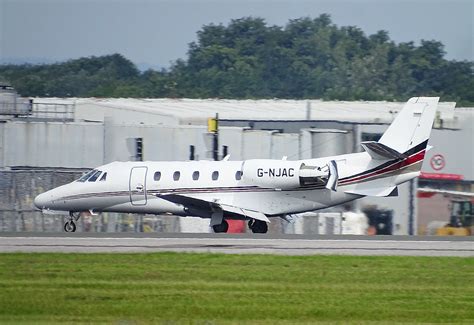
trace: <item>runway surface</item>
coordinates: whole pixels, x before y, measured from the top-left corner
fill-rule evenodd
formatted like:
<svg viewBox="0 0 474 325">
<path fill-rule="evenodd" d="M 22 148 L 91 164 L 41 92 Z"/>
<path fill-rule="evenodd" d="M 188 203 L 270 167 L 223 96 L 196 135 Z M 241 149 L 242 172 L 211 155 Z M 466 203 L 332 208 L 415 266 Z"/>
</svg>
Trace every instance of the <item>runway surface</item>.
<svg viewBox="0 0 474 325">
<path fill-rule="evenodd" d="M 202 252 L 243 254 L 313 255 L 317 254 L 332 255 L 386 255 L 415 256 L 447 256 L 474 257 L 474 241 L 472 237 L 435 237 L 405 236 L 332 236 L 278 235 L 266 235 L 244 234 L 235 235 L 221 234 L 153 234 L 131 233 L 75 233 L 71 234 L 59 233 L 0 233 L 0 252 L 51 252 L 74 253 L 138 253 L 171 251 L 176 252 Z"/>
</svg>

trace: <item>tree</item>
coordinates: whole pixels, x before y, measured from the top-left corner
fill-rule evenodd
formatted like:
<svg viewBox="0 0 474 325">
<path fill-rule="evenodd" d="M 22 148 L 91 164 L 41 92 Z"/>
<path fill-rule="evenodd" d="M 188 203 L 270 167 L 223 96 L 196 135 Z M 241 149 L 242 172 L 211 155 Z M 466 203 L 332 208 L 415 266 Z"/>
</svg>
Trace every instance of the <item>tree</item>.
<svg viewBox="0 0 474 325">
<path fill-rule="evenodd" d="M 323 14 L 313 19 L 308 17 L 291 20 L 284 26 L 269 26 L 263 18 L 251 17 L 231 20 L 228 25 L 212 24 L 203 26 L 197 33 L 197 40 L 189 45 L 187 58 L 177 60 L 167 69 L 140 72 L 132 62 L 119 54 L 83 58 L 47 65 L 0 65 L 0 79 L 8 81 L 25 96 L 61 96 L 142 97 L 239 98 L 317 98 L 343 100 L 405 100 L 411 96 L 430 95 L 442 96 L 444 100 L 455 100 L 465 105 L 474 105 L 473 61 L 450 61 L 446 59 L 443 44 L 435 40 L 422 40 L 418 47 L 414 42 L 398 43 L 391 41 L 387 31 L 380 31 L 368 36 L 357 26 L 339 27 L 333 24 L 329 15 Z"/>
</svg>

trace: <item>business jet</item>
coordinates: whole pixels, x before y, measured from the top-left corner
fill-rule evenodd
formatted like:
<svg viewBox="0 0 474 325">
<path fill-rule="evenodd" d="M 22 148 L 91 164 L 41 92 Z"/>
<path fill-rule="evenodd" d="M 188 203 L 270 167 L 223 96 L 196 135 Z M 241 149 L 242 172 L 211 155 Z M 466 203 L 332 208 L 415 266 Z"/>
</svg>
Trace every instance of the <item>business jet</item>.
<svg viewBox="0 0 474 325">
<path fill-rule="evenodd" d="M 226 158 L 221 161 L 149 162 L 113 162 L 93 169 L 75 181 L 38 195 L 33 202 L 41 211 L 61 211 L 70 212 L 63 230 L 74 233 L 80 212 L 88 211 L 94 215 L 104 212 L 151 214 L 172 214 L 180 216 L 195 216 L 209 219 L 214 232 L 227 232 L 229 219 L 247 220 L 252 233 L 266 233 L 271 219 L 276 217 L 285 218 L 294 214 L 321 209 L 345 203 L 366 196 L 385 197 L 398 195 L 397 186 L 419 176 L 438 104 L 439 97 L 416 97 L 409 100 L 386 131 L 378 141 L 361 142 L 363 152 L 295 161 L 267 159 L 253 159 L 242 161 L 230 161 Z"/>
</svg>

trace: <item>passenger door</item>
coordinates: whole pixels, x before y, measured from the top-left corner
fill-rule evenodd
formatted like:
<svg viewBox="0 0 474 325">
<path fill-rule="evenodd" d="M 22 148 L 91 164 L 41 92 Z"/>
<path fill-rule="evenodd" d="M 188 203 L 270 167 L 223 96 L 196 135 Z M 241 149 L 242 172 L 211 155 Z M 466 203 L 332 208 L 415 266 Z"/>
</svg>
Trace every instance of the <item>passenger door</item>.
<svg viewBox="0 0 474 325">
<path fill-rule="evenodd" d="M 132 167 L 130 175 L 129 186 L 130 200 L 132 205 L 146 205 L 147 201 L 146 192 L 146 183 L 147 167 L 143 166 L 138 167 Z"/>
</svg>

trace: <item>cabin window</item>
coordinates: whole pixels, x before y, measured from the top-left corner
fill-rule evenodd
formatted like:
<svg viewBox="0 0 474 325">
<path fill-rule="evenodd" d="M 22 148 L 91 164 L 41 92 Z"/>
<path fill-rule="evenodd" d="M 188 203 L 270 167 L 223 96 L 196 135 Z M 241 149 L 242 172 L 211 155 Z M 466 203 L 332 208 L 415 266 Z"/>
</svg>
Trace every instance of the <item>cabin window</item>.
<svg viewBox="0 0 474 325">
<path fill-rule="evenodd" d="M 242 174 L 242 172 L 241 171 L 237 171 L 235 174 L 235 179 L 237 180 L 241 180 Z"/>
<path fill-rule="evenodd" d="M 84 182 L 96 172 L 96 170 L 92 170 L 88 172 L 81 176 L 78 180 L 78 182 Z"/>
<path fill-rule="evenodd" d="M 95 182 L 99 177 L 102 172 L 98 170 L 88 179 L 88 182 Z"/>
<path fill-rule="evenodd" d="M 192 179 L 194 180 L 198 180 L 200 175 L 199 171 L 194 171 L 192 175 Z"/>
<path fill-rule="evenodd" d="M 219 173 L 218 171 L 214 171 L 212 174 L 212 180 L 216 181 L 216 179 L 217 181 L 219 177 Z"/>
<path fill-rule="evenodd" d="M 173 179 L 176 181 L 178 181 L 180 178 L 180 173 L 179 171 L 175 171 L 173 175 Z"/>
<path fill-rule="evenodd" d="M 162 172 L 158 171 L 154 173 L 154 181 L 159 181 L 161 178 L 161 173 Z"/>
<path fill-rule="evenodd" d="M 106 181 L 107 173 L 106 171 L 102 176 L 99 181 Z"/>
</svg>

